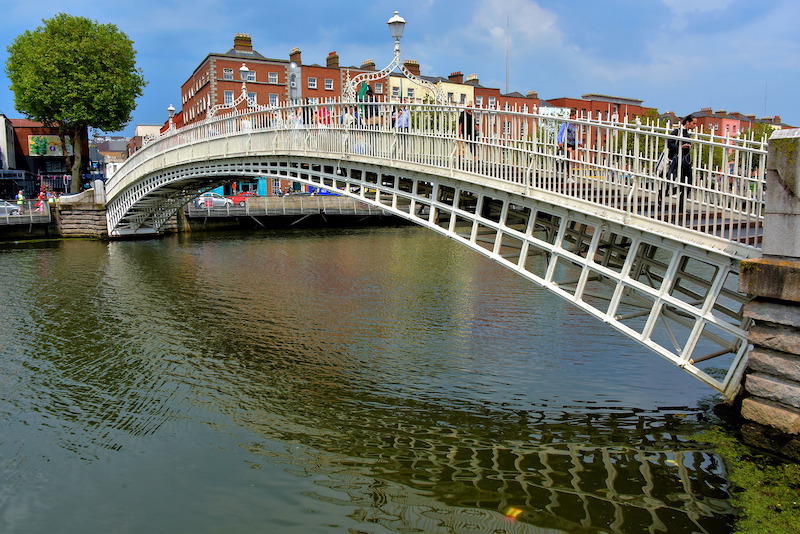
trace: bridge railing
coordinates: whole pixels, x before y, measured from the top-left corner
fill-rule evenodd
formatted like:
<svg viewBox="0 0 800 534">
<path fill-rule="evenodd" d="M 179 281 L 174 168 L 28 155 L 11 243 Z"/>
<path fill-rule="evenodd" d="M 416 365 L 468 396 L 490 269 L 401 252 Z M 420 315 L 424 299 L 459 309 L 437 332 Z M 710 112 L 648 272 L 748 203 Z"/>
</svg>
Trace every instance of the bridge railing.
<svg viewBox="0 0 800 534">
<path fill-rule="evenodd" d="M 718 136 L 711 132 L 693 132 L 691 142 L 691 181 L 683 184 L 666 173 L 665 148 L 675 125 L 599 118 L 567 119 L 546 114 L 543 110 L 471 108 L 478 134 L 468 139 L 459 135 L 459 120 L 466 108 L 431 104 L 405 104 L 410 113 L 410 128 L 396 129 L 396 114 L 402 104 L 382 102 L 329 102 L 320 104 L 291 105 L 234 112 L 168 132 L 154 139 L 125 163 L 106 188 L 109 198 L 137 178 L 136 168 L 181 146 L 196 145 L 199 153 L 220 156 L 263 153 L 322 152 L 343 157 L 360 156 L 419 164 L 474 175 L 476 179 L 488 179 L 517 184 L 533 195 L 540 190 L 589 201 L 605 207 L 690 228 L 705 234 L 757 245 L 757 237 L 763 214 L 766 140 Z M 566 120 L 576 125 L 576 149 L 568 155 L 558 143 L 558 130 Z"/>
</svg>

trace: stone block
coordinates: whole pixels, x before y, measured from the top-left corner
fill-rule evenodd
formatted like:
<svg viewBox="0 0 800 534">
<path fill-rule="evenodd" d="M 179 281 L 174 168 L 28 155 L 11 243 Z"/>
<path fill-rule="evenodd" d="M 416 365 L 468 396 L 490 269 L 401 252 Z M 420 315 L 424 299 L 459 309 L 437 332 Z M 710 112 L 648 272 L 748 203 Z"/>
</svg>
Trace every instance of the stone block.
<svg viewBox="0 0 800 534">
<path fill-rule="evenodd" d="M 800 410 L 795 409 L 781 405 L 772 401 L 755 397 L 748 397 L 743 400 L 741 412 L 743 417 L 748 420 L 770 427 L 777 429 L 788 434 L 796 434 L 800 433 Z"/>
<path fill-rule="evenodd" d="M 761 373 L 752 373 L 747 375 L 745 385 L 745 389 L 754 396 L 775 401 L 791 408 L 800 408 L 800 383 L 774 376 Z"/>
<path fill-rule="evenodd" d="M 755 324 L 750 327 L 748 335 L 748 339 L 752 344 L 773 350 L 787 353 L 793 355 L 800 355 L 800 329 L 790 327 Z"/>
<path fill-rule="evenodd" d="M 758 322 L 766 322 L 800 328 L 800 305 L 796 305 L 792 303 L 784 303 L 759 299 L 754 299 L 744 305 L 743 312 L 744 316 L 752 319 Z"/>
<path fill-rule="evenodd" d="M 762 297 L 800 303 L 800 260 L 794 260 L 763 257 L 742 261 L 740 265 L 739 292 Z"/>
<path fill-rule="evenodd" d="M 755 372 L 759 372 L 785 378 L 796 382 L 800 382 L 800 357 L 795 356 L 761 347 L 755 347 L 749 354 L 748 359 L 747 368 Z"/>
<path fill-rule="evenodd" d="M 753 422 L 745 422 L 741 427 L 741 434 L 743 442 L 751 447 L 758 448 L 794 461 L 800 461 L 800 434 L 786 434 L 770 427 Z"/>
</svg>

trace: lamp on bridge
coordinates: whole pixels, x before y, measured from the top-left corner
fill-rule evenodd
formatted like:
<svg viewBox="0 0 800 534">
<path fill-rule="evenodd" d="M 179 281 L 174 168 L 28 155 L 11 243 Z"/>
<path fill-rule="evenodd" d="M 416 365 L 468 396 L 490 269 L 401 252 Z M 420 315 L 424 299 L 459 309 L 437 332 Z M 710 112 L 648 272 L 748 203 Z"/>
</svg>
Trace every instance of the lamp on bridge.
<svg viewBox="0 0 800 534">
<path fill-rule="evenodd" d="M 395 44 L 394 53 L 397 58 L 400 54 L 400 40 L 402 37 L 404 32 L 405 20 L 399 16 L 399 12 L 395 11 L 393 16 L 388 20 L 387 24 L 388 24 L 391 36 L 395 39 Z"/>
<path fill-rule="evenodd" d="M 170 105 L 167 109 L 169 119 L 169 123 L 168 128 L 170 130 L 174 129 L 174 124 L 173 120 L 175 113 L 176 110 L 173 105 Z"/>
<path fill-rule="evenodd" d="M 396 69 L 400 70 L 405 77 L 429 91 L 435 98 L 438 103 L 447 104 L 447 96 L 440 87 L 428 81 L 409 71 L 402 62 L 400 56 L 400 40 L 403 35 L 406 22 L 396 10 L 393 15 L 387 22 L 391 36 L 395 41 L 394 56 L 389 65 L 380 71 L 372 72 L 364 72 L 351 79 L 348 72 L 346 82 L 343 86 L 343 99 L 354 100 L 362 85 L 385 79 Z"/>
<path fill-rule="evenodd" d="M 246 95 L 246 82 L 249 76 L 250 69 L 243 62 L 240 68 L 239 67 L 240 77 L 242 81 L 242 86 L 241 90 L 243 95 Z"/>
</svg>

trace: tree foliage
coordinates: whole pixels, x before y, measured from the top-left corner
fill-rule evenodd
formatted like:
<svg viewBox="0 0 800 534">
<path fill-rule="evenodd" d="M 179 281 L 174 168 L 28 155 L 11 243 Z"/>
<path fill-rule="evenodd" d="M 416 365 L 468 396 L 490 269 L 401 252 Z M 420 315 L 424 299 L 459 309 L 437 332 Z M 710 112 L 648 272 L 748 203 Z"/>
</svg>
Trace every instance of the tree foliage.
<svg viewBox="0 0 800 534">
<path fill-rule="evenodd" d="M 15 108 L 28 117 L 58 130 L 64 147 L 64 137 L 70 135 L 75 155 L 68 159 L 72 172 L 73 193 L 80 186 L 81 148 L 87 128 L 96 128 L 106 131 L 119 131 L 130 121 L 136 98 L 140 96 L 146 83 L 140 70 L 136 66 L 133 42 L 113 24 L 103 24 L 81 17 L 61 13 L 43 22 L 45 24 L 33 31 L 27 31 L 17 37 L 8 48 L 9 56 L 5 67 L 15 98 Z"/>
</svg>

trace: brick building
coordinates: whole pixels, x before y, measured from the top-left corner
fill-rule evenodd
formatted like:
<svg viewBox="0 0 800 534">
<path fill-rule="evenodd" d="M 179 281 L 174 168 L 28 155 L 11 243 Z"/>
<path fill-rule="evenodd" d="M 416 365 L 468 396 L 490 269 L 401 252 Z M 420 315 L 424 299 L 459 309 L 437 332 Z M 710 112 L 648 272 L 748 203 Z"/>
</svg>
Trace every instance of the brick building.
<svg viewBox="0 0 800 534">
<path fill-rule="evenodd" d="M 326 65 L 313 64 L 303 65 L 301 51 L 297 48 L 291 50 L 287 59 L 269 58 L 254 50 L 250 35 L 241 33 L 235 35 L 233 48 L 224 53 L 209 53 L 181 87 L 182 108 L 173 119 L 176 128 L 205 119 L 209 110 L 216 105 L 233 103 L 240 97 L 244 81 L 248 98 L 237 105 L 237 109 L 243 110 L 248 106 L 276 106 L 291 102 L 324 102 L 340 97 L 345 77 L 375 70 L 374 63 L 356 67 L 340 67 L 338 54 L 332 51 L 326 59 Z"/>
<path fill-rule="evenodd" d="M 780 116 L 756 118 L 756 115 L 746 115 L 739 112 L 733 112 L 729 113 L 725 110 L 720 110 L 712 111 L 711 107 L 705 107 L 696 112 L 692 113 L 699 127 L 706 131 L 713 131 L 717 135 L 734 137 L 745 131 L 753 129 L 760 125 L 765 125 L 773 129 L 792 128 L 789 125 L 782 123 Z"/>
<path fill-rule="evenodd" d="M 622 122 L 656 112 L 655 108 L 642 106 L 643 101 L 638 99 L 596 94 L 591 93 L 582 95 L 580 99 L 576 98 L 562 97 L 547 100 L 552 105 L 576 110 L 578 117 L 589 117 L 602 120 Z"/>
</svg>

